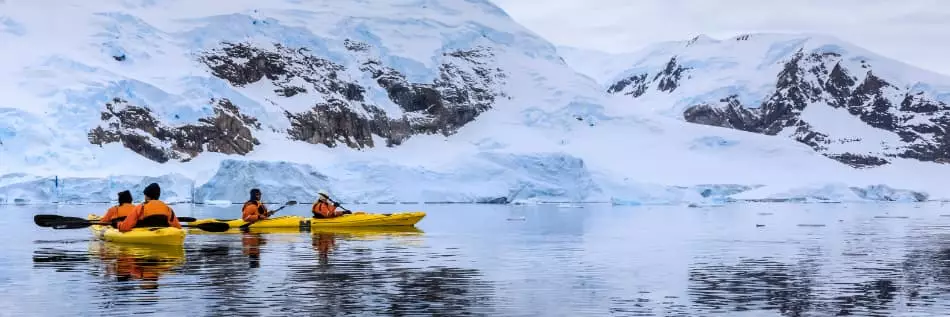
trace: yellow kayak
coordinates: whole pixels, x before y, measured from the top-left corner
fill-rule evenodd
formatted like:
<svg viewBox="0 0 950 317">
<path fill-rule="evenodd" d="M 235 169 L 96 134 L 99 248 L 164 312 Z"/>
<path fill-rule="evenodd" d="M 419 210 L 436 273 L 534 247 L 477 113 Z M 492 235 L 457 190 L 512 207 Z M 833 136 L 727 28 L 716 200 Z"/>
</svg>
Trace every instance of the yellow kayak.
<svg viewBox="0 0 950 317">
<path fill-rule="evenodd" d="M 356 213 L 345 215 L 338 217 L 325 219 L 313 218 L 309 218 L 311 228 L 334 227 L 371 227 L 394 226 L 413 226 L 427 215 L 423 212 L 406 212 L 389 214 L 389 215 L 384 214 L 356 212 Z"/>
<path fill-rule="evenodd" d="M 358 212 L 341 216 L 336 218 L 322 219 L 297 216 L 281 216 L 258 221 L 248 226 L 249 229 L 279 228 L 296 228 L 301 229 L 330 227 L 334 228 L 345 227 L 377 227 L 400 226 L 413 226 L 426 216 L 426 212 L 407 212 L 388 214 L 367 213 L 363 212 Z M 213 218 L 199 219 L 191 223 L 193 225 L 212 222 L 226 222 L 232 229 L 236 229 L 247 223 L 241 219 L 221 220 Z"/>
<path fill-rule="evenodd" d="M 185 230 L 172 227 L 135 228 L 128 232 L 122 232 L 117 229 L 110 226 L 94 225 L 89 227 L 95 238 L 105 241 L 121 243 L 158 245 L 173 245 L 180 246 L 184 244 L 185 235 Z M 93 220 L 97 220 L 101 218 L 94 214 L 90 214 L 86 219 Z"/>
<path fill-rule="evenodd" d="M 258 221 L 247 227 L 253 229 L 276 228 L 307 228 L 309 225 L 304 217 L 296 216 L 281 216 Z M 196 225 L 204 223 L 217 222 L 223 222 L 228 224 L 231 229 L 239 229 L 239 227 L 247 223 L 241 219 L 237 219 L 221 220 L 213 218 L 209 218 L 205 219 L 199 219 L 189 224 Z"/>
</svg>

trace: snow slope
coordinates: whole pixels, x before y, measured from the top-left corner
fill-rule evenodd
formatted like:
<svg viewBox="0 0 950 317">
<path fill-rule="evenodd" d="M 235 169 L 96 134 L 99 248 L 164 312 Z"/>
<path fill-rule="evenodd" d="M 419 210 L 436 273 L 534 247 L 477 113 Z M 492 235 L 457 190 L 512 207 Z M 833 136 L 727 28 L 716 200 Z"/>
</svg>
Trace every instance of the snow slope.
<svg viewBox="0 0 950 317">
<path fill-rule="evenodd" d="M 675 91 L 667 93 L 647 93 L 637 102 L 660 112 L 678 117 L 687 107 L 703 102 L 717 100 L 729 94 L 736 94 L 743 105 L 757 106 L 775 90 L 775 75 L 782 70 L 786 62 L 799 50 L 819 52 L 834 52 L 844 56 L 839 62 L 850 69 L 867 70 L 899 87 L 912 87 L 934 96 L 937 100 L 950 101 L 950 79 L 941 74 L 921 69 L 877 54 L 837 38 L 822 34 L 801 34 L 757 33 L 719 40 L 703 35 L 698 36 L 688 41 L 677 41 L 658 43 L 634 53 L 610 56 L 611 60 L 623 60 L 629 65 L 612 77 L 600 82 L 605 88 L 625 77 L 645 72 L 655 73 L 665 67 L 674 56 L 678 65 L 690 69 Z"/>
<path fill-rule="evenodd" d="M 894 157 L 931 162 L 947 162 L 950 145 L 946 137 L 950 122 L 950 77 L 917 68 L 876 54 L 837 38 L 814 34 L 748 34 L 720 41 L 701 35 L 689 41 L 659 43 L 640 52 L 609 57 L 609 64 L 625 63 L 631 65 L 611 78 L 601 82 L 604 90 L 627 102 L 629 111 L 645 111 L 677 118 L 690 122 L 791 138 L 806 144 L 824 155 L 855 167 L 889 165 Z M 590 71 L 606 71 L 596 68 Z"/>
<path fill-rule="evenodd" d="M 511 20 L 503 11 L 484 0 L 354 2 L 322 1 L 231 1 L 211 4 L 181 0 L 161 1 L 107 0 L 54 6 L 38 1 L 7 1 L 0 4 L 0 40 L 6 47 L 0 53 L 0 176 L 0 202 L 99 201 L 124 188 L 140 193 L 144 184 L 158 179 L 171 201 L 243 201 L 251 187 L 263 188 L 266 201 L 312 200 L 321 187 L 344 201 L 510 202 L 515 201 L 612 201 L 616 203 L 666 203 L 724 201 L 725 197 L 751 188 L 821 188 L 833 182 L 861 188 L 878 184 L 901 184 L 901 188 L 927 192 L 930 198 L 950 196 L 935 186 L 909 181 L 905 175 L 855 170 L 819 155 L 806 146 L 787 139 L 701 125 L 630 110 L 630 105 L 605 95 L 600 84 L 565 65 L 554 46 Z M 435 102 L 419 91 L 442 96 L 448 110 L 434 114 L 407 101 Z M 227 53 L 223 42 L 242 43 L 253 54 Z M 453 126 L 443 124 L 454 117 L 436 117 L 447 113 L 473 120 Z M 238 65 L 249 68 L 229 73 Z M 227 99 L 235 108 L 221 105 Z M 396 128 L 406 122 L 410 129 Z"/>
</svg>

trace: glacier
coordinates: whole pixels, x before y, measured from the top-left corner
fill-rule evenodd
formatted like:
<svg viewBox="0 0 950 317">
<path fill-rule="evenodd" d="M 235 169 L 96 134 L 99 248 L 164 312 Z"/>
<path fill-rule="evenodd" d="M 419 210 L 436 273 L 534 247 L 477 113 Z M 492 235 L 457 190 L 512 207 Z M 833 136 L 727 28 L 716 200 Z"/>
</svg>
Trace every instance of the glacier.
<svg viewBox="0 0 950 317">
<path fill-rule="evenodd" d="M 250 188 L 261 188 L 266 202 L 312 201 L 321 188 L 342 202 L 497 203 L 584 202 L 624 204 L 681 204 L 712 205 L 745 200 L 814 197 L 869 201 L 912 201 L 950 198 L 950 192 L 932 180 L 945 169 L 896 164 L 881 169 L 858 171 L 834 162 L 791 140 L 686 123 L 642 110 L 606 94 L 599 80 L 621 76 L 620 70 L 581 72 L 560 57 L 570 54 L 580 59 L 585 54 L 557 47 L 518 24 L 491 2 L 479 0 L 344 2 L 314 0 L 261 2 L 238 0 L 211 5 L 181 0 L 156 3 L 107 0 L 56 8 L 30 2 L 0 3 L 0 39 L 10 48 L 0 52 L 0 91 L 6 97 L 0 101 L 0 204 L 114 202 L 116 192 L 127 189 L 138 197 L 146 183 L 157 182 L 163 186 L 163 200 L 174 202 L 219 203 L 246 201 Z M 302 111 L 328 96 L 311 92 L 288 98 L 274 92 L 273 82 L 263 81 L 241 86 L 214 76 L 196 57 L 226 41 L 270 47 L 275 43 L 301 49 L 345 68 L 336 75 L 366 88 L 364 101 L 377 105 L 389 119 L 405 114 L 371 73 L 359 70 L 369 58 L 404 75 L 408 82 L 428 83 L 437 78 L 449 52 L 480 47 L 492 51 L 491 68 L 504 73 L 507 79 L 490 87 L 504 93 L 486 111 L 451 134 L 417 134 L 390 148 L 377 134 L 370 137 L 377 146 L 364 148 L 334 147 L 291 139 L 286 131 L 291 125 L 284 112 Z M 261 129 L 252 131 L 261 143 L 243 155 L 203 151 L 186 161 L 155 162 L 118 143 L 90 144 L 89 131 L 99 125 L 104 104 L 118 97 L 149 110 L 163 125 L 175 127 L 196 122 L 215 113 L 208 100 L 227 98 L 243 113 L 261 122 Z M 711 86 L 705 91 L 734 90 L 751 99 L 762 94 L 755 90 Z M 373 49 L 356 55 L 346 46 L 348 40 L 364 43 Z M 729 65 L 730 61 L 712 58 L 686 62 Z M 607 63 L 636 67 L 632 62 Z M 658 44 L 668 50 L 675 44 Z"/>
</svg>

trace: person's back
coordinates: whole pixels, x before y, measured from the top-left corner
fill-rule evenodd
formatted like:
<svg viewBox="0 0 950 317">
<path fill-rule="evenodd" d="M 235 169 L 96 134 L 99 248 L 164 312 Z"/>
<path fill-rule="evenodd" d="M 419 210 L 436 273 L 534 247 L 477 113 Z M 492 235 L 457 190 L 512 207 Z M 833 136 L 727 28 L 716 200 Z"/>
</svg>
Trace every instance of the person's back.
<svg viewBox="0 0 950 317">
<path fill-rule="evenodd" d="M 132 214 L 119 224 L 118 229 L 123 232 L 129 231 L 136 227 L 170 227 L 182 228 L 172 209 L 162 201 L 158 200 L 160 196 L 160 187 L 155 183 L 151 183 L 143 192 L 147 198 L 144 202 L 133 209 Z"/>
<path fill-rule="evenodd" d="M 131 193 L 127 190 L 118 193 L 118 205 L 111 207 L 99 221 L 102 223 L 109 223 L 114 221 L 117 222 L 109 225 L 116 226 L 119 221 L 122 221 L 133 212 L 135 207 L 132 203 Z"/>
</svg>

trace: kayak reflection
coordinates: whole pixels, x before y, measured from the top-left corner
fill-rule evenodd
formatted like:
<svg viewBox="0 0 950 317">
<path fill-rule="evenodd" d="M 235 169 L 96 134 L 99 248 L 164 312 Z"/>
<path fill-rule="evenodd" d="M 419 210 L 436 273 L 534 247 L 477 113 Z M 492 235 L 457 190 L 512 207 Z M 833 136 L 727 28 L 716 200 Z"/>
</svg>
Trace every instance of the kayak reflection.
<svg viewBox="0 0 950 317">
<path fill-rule="evenodd" d="M 330 228 L 320 228 L 312 230 L 312 245 L 318 256 L 319 264 L 323 266 L 329 265 L 329 256 L 333 251 L 337 249 L 337 239 L 348 240 L 361 240 L 365 241 L 372 240 L 388 239 L 398 237 L 420 236 L 425 232 L 413 226 L 384 226 L 382 227 L 352 227 Z"/>
<path fill-rule="evenodd" d="M 185 253 L 183 247 L 179 246 L 143 245 L 131 245 L 103 242 L 95 242 L 89 244 L 89 255 L 98 258 L 105 267 L 105 276 L 115 276 L 116 280 L 121 282 L 130 281 L 141 281 L 140 287 L 144 289 L 154 289 L 159 287 L 158 280 L 162 275 L 182 266 L 185 260 Z"/>
</svg>

